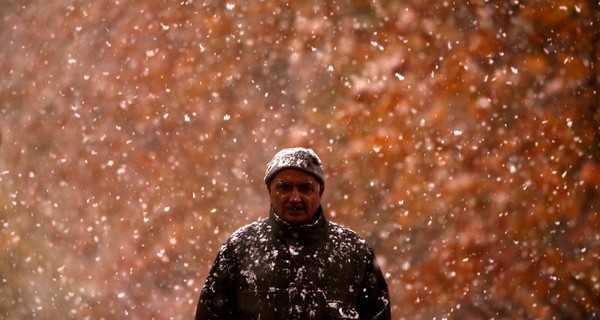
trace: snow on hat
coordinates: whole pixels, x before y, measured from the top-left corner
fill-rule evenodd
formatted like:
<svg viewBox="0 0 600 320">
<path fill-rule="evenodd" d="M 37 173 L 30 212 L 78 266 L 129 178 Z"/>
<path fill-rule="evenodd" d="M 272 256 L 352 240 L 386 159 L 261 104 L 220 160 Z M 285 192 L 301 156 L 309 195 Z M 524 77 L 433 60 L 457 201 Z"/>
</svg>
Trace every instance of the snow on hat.
<svg viewBox="0 0 600 320">
<path fill-rule="evenodd" d="M 322 162 L 313 150 L 304 148 L 287 148 L 279 151 L 268 164 L 266 170 L 264 180 L 268 185 L 277 173 L 284 169 L 297 169 L 308 173 L 314 176 L 319 181 L 321 185 L 325 185 Z"/>
</svg>

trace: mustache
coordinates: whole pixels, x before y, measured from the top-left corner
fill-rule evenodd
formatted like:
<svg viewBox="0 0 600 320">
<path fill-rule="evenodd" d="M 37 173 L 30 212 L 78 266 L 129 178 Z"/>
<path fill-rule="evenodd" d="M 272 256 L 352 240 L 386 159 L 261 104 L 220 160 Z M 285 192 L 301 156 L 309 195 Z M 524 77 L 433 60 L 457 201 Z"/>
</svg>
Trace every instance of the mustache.
<svg viewBox="0 0 600 320">
<path fill-rule="evenodd" d="M 304 205 L 300 204 L 286 203 L 284 206 L 285 209 L 294 210 L 305 210 Z"/>
</svg>

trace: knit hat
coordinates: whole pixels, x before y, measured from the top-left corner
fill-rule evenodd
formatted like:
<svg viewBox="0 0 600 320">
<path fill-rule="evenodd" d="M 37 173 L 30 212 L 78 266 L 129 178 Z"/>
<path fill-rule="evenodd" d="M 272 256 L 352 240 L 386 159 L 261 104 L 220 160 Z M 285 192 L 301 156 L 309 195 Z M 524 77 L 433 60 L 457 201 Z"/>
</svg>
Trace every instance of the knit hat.
<svg viewBox="0 0 600 320">
<path fill-rule="evenodd" d="M 278 172 L 285 169 L 297 169 L 308 173 L 314 176 L 319 181 L 321 185 L 325 185 L 322 162 L 313 150 L 304 148 L 287 148 L 279 151 L 268 164 L 266 170 L 264 180 L 268 185 Z"/>
</svg>

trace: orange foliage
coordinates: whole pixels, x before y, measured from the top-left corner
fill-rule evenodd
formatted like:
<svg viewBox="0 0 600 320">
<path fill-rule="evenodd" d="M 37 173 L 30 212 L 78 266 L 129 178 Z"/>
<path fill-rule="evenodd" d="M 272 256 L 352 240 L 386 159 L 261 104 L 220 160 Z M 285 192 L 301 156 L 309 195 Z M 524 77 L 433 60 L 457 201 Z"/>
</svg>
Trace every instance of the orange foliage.
<svg viewBox="0 0 600 320">
<path fill-rule="evenodd" d="M 0 15 L 0 139 L 0 259 L 0 318 L 146 319 L 191 318 L 204 279 L 221 243 L 238 227 L 265 216 L 268 206 L 263 177 L 265 165 L 278 148 L 299 145 L 314 148 L 325 162 L 327 185 L 323 203 L 331 219 L 354 228 L 375 247 L 390 286 L 394 319 L 469 318 L 594 318 L 599 316 L 600 130 L 598 4 L 590 1 L 537 1 L 529 3 L 499 1 L 427 2 L 405 1 L 290 2 L 264 1 L 255 6 L 234 1 L 214 3 L 202 2 L 105 1 L 61 3 L 7 1 Z"/>
</svg>

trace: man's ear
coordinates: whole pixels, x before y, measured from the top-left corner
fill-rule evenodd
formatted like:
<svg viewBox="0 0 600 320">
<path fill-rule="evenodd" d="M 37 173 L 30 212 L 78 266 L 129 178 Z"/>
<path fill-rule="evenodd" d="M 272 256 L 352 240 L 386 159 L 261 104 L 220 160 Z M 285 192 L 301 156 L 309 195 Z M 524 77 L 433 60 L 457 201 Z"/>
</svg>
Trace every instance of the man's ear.
<svg viewBox="0 0 600 320">
<path fill-rule="evenodd" d="M 319 194 L 320 192 L 320 196 L 321 198 L 323 193 L 325 189 L 325 188 L 323 184 L 321 184 L 320 187 Z"/>
</svg>

